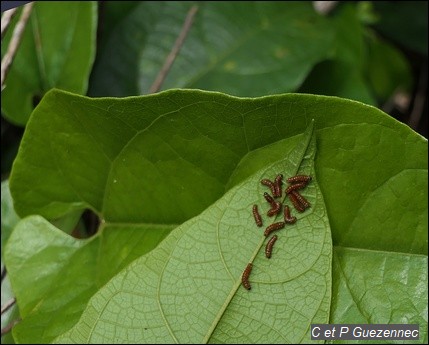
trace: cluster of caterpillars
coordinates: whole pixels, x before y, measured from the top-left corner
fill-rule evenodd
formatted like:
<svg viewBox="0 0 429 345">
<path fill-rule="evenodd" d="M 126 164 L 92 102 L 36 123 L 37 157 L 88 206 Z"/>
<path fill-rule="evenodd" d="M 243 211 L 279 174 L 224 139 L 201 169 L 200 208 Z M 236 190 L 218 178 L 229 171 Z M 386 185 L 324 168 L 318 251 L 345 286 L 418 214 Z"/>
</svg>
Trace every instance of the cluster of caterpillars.
<svg viewBox="0 0 429 345">
<path fill-rule="evenodd" d="M 277 216 L 283 208 L 284 221 L 275 222 L 266 227 L 264 232 L 264 236 L 267 237 L 273 232 L 284 228 L 286 224 L 294 224 L 298 219 L 292 215 L 288 205 L 283 206 L 282 202 L 274 200 L 277 198 L 281 198 L 282 194 L 283 174 L 278 174 L 274 181 L 267 179 L 262 179 L 261 184 L 270 188 L 272 196 L 265 191 L 264 196 L 265 200 L 270 204 L 271 208 L 268 210 L 267 215 L 269 217 Z M 297 175 L 286 179 L 289 184 L 285 191 L 286 196 L 287 196 L 296 210 L 301 213 L 311 206 L 309 202 L 299 193 L 299 190 L 305 188 L 311 180 L 311 176 L 305 175 Z M 242 284 L 245 289 L 250 290 L 251 286 L 249 282 L 249 277 L 253 266 L 250 262 L 242 273 Z M 267 258 L 271 258 L 273 247 L 278 238 L 277 235 L 273 235 L 267 242 L 265 250 L 265 255 Z M 256 225 L 259 227 L 263 227 L 263 222 L 257 205 L 253 205 L 252 210 Z"/>
</svg>

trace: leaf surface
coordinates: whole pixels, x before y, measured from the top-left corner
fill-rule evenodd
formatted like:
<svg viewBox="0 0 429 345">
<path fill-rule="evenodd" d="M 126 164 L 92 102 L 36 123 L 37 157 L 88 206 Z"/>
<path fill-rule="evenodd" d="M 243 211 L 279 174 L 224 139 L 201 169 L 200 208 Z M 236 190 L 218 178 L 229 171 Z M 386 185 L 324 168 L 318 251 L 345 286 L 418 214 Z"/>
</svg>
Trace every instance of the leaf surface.
<svg viewBox="0 0 429 345">
<path fill-rule="evenodd" d="M 94 69 L 90 94 L 94 96 L 124 96 L 144 94 L 148 92 L 180 32 L 188 11 L 192 5 L 197 4 L 199 8 L 193 24 L 177 57 L 163 84 L 161 89 L 180 88 L 190 88 L 220 91 L 236 95 L 253 96 L 292 91 L 300 85 L 313 65 L 327 56 L 333 40 L 333 30 L 326 19 L 315 12 L 310 3 L 300 2 L 285 3 L 281 2 L 145 2 L 138 5 L 116 28 L 115 32 L 110 36 Z"/>
<path fill-rule="evenodd" d="M 313 117 L 320 142 L 320 149 L 316 164 L 331 221 L 334 243 L 343 246 L 355 246 L 354 236 L 346 236 L 353 225 L 360 222 L 368 224 L 359 238 L 361 248 L 427 253 L 427 193 L 427 140 L 378 110 L 360 103 L 331 97 L 292 94 L 249 99 L 241 99 L 217 93 L 191 90 L 174 90 L 154 95 L 121 99 L 108 98 L 92 99 L 54 90 L 47 95 L 34 113 L 22 142 L 11 176 L 11 190 L 18 215 L 39 214 L 49 219 L 57 218 L 75 209 L 91 208 L 107 223 L 179 224 L 198 214 L 223 195 L 224 191 L 260 169 L 273 158 L 280 159 Z M 377 207 L 402 210 L 386 217 L 370 204 L 378 198 Z M 397 222 L 393 230 L 390 222 Z M 386 241 L 377 241 L 381 235 Z M 413 188 L 400 188 L 406 184 Z"/>
<path fill-rule="evenodd" d="M 75 324 L 82 312 L 89 298 L 99 290 L 109 279 L 126 265 L 158 244 L 172 228 L 168 226 L 158 226 L 154 229 L 150 226 L 104 226 L 96 236 L 85 240 L 74 239 L 39 216 L 31 216 L 18 223 L 10 239 L 7 265 L 23 321 L 14 328 L 14 337 L 21 342 L 38 339 L 42 341 L 49 342 L 56 336 Z M 31 290 L 27 289 L 30 281 L 34 283 Z"/>
<path fill-rule="evenodd" d="M 354 324 L 358 323 L 367 324 L 419 324 L 419 343 L 427 343 L 428 336 L 427 331 L 428 281 L 428 260 L 427 256 L 393 252 L 388 253 L 351 248 L 334 247 L 333 264 L 333 296 L 337 296 L 332 301 L 330 323 Z M 386 343 L 416 343 L 416 341 L 389 341 Z M 356 343 L 356 341 L 337 341 L 335 343 Z M 369 343 L 369 341 L 357 341 L 361 343 Z"/>
<path fill-rule="evenodd" d="M 9 184 L 9 179 L 1 182 L 1 256 L 3 261 L 3 249 L 15 225 L 19 222 L 20 218 L 15 212 L 13 204 L 13 200 L 10 193 Z"/>
<path fill-rule="evenodd" d="M 173 90 L 154 95 L 121 99 L 92 99 L 54 90 L 46 95 L 31 117 L 11 177 L 11 190 L 17 211 L 22 216 L 37 214 L 53 220 L 88 206 L 100 216 L 103 225 L 95 238 L 83 241 L 73 240 L 41 219 L 31 217 L 23 220 L 15 230 L 17 234 L 10 246 L 11 257 L 7 265 L 21 308 L 26 311 L 22 325 L 16 327 L 14 334 L 20 342 L 48 341 L 67 330 L 69 326 L 78 320 L 89 298 L 111 278 L 132 261 L 154 248 L 169 231 L 208 208 L 228 191 L 263 168 L 288 155 L 299 142 L 307 125 L 314 117 L 318 148 L 315 164 L 318 184 L 323 192 L 335 245 L 392 252 L 427 254 L 427 140 L 375 108 L 339 98 L 292 94 L 250 99 L 232 97 L 224 94 L 192 90 Z M 34 260 L 47 273 L 42 280 L 33 280 Z M 75 282 L 81 280 L 89 292 L 76 299 Z M 49 325 L 45 323 L 54 305 L 63 305 Z M 52 291 L 63 278 L 62 293 L 56 294 Z M 25 296 L 29 282 L 34 286 L 34 295 Z M 62 272 L 80 272 L 68 280 Z M 38 259 L 41 251 L 45 253 L 46 262 Z M 63 253 L 67 259 L 58 260 Z"/>
<path fill-rule="evenodd" d="M 5 82 L 6 86 L 2 93 L 2 112 L 12 122 L 21 125 L 25 125 L 35 105 L 49 89 L 56 87 L 66 90 L 82 94 L 86 93 L 89 75 L 95 55 L 95 38 L 97 23 L 96 11 L 97 7 L 95 2 L 55 2 L 36 2 L 24 32 L 23 38 Z M 12 23 L 2 43 L 2 57 L 5 53 L 14 28 Z M 19 13 L 15 18 L 14 23 L 19 19 Z"/>
<path fill-rule="evenodd" d="M 298 221 L 278 232 L 279 238 L 274 248 L 273 257 L 268 260 L 263 254 L 265 240 L 263 229 L 256 226 L 251 210 L 253 204 L 259 204 L 262 212 L 269 208 L 262 195 L 266 188 L 259 183 L 261 179 L 282 173 L 286 176 L 293 176 L 298 173 L 315 176 L 314 166 L 315 144 L 311 126 L 294 150 L 282 160 L 264 169 L 229 191 L 221 199 L 199 215 L 174 230 L 160 246 L 147 255 L 137 260 L 111 281 L 91 300 L 79 323 L 65 337 L 61 337 L 56 341 L 95 342 L 114 341 L 118 342 L 179 343 L 210 342 L 214 343 L 237 342 L 263 342 L 268 343 L 307 342 L 310 323 L 319 320 L 327 322 L 329 311 L 332 242 L 322 196 L 314 179 L 303 192 L 313 206 L 306 212 L 298 215 Z M 254 267 L 249 278 L 252 287 L 250 292 L 241 286 L 241 274 L 249 261 Z M 265 226 L 275 221 L 264 216 Z"/>
</svg>

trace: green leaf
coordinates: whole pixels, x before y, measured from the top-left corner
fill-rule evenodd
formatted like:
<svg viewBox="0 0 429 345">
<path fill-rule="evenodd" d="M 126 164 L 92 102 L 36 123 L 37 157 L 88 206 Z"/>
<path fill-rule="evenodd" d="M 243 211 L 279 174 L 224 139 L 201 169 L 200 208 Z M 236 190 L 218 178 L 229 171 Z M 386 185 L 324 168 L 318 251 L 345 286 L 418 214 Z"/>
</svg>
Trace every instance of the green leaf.
<svg viewBox="0 0 429 345">
<path fill-rule="evenodd" d="M 6 87 L 2 92 L 2 112 L 11 122 L 21 125 L 25 125 L 35 105 L 49 89 L 56 87 L 82 94 L 86 93 L 89 75 L 95 54 L 95 38 L 97 23 L 96 11 L 97 7 L 96 2 L 36 2 L 24 33 L 23 38 L 5 82 Z M 4 55 L 12 34 L 14 25 L 11 25 L 2 43 L 2 56 Z M 15 18 L 14 23 L 19 19 L 19 13 Z"/>
<path fill-rule="evenodd" d="M 348 65 L 357 73 L 363 70 L 365 58 L 365 28 L 359 19 L 358 4 L 344 2 L 340 4 L 339 8 L 333 16 L 333 24 L 335 28 L 335 46 L 331 57 Z"/>
<path fill-rule="evenodd" d="M 51 220 L 51 223 L 56 227 L 60 229 L 69 234 L 72 234 L 75 229 L 79 226 L 79 222 L 82 216 L 83 212 L 80 210 L 75 210 L 57 219 L 53 220 Z"/>
<path fill-rule="evenodd" d="M 342 97 L 360 101 L 369 104 L 374 105 L 376 102 L 369 89 L 369 87 L 365 81 L 359 70 L 345 62 L 332 60 L 326 60 L 316 65 L 298 91 L 300 92 Z"/>
<path fill-rule="evenodd" d="M 372 34 L 368 39 L 368 57 L 366 61 L 366 77 L 368 80 L 376 97 L 381 101 L 385 101 L 396 91 L 400 90 L 405 91 L 409 91 L 411 84 L 411 68 L 404 55 L 398 50 L 391 45 Z"/>
<path fill-rule="evenodd" d="M 1 244 L 2 258 L 3 256 L 3 249 L 13 229 L 20 220 L 21 219 L 15 212 L 13 204 L 13 200 L 10 193 L 9 184 L 9 180 L 4 180 L 1 185 L 1 226 L 2 230 L 1 239 Z M 83 212 L 79 210 L 77 210 L 57 219 L 51 221 L 53 225 L 59 228 L 68 233 L 71 233 L 73 229 L 76 225 L 82 213 Z"/>
<path fill-rule="evenodd" d="M 48 93 L 35 111 L 30 121 L 12 170 L 11 189 L 18 215 L 39 214 L 49 219 L 57 218 L 75 209 L 91 208 L 107 223 L 179 224 L 201 212 L 224 194 L 226 186 L 232 186 L 261 168 L 280 147 L 268 146 L 282 139 L 292 138 L 303 131 L 310 118 L 314 118 L 320 141 L 320 151 L 316 164 L 331 221 L 334 243 L 345 246 L 355 246 L 355 237 L 346 235 L 354 224 L 376 224 L 377 232 L 369 225 L 360 230 L 359 245 L 365 248 L 420 253 L 426 254 L 427 202 L 427 140 L 378 110 L 355 102 L 326 97 L 306 95 L 284 95 L 250 99 L 240 99 L 217 93 L 187 90 L 176 90 L 154 95 L 121 99 L 91 99 L 55 90 Z M 380 217 L 379 208 L 385 210 L 390 208 L 389 217 Z M 259 149 L 263 150 L 255 161 L 254 154 Z M 370 202 L 380 200 L 374 208 Z"/>
<path fill-rule="evenodd" d="M 318 62 L 299 89 L 299 92 L 338 96 L 361 101 L 369 104 L 384 103 L 398 90 L 408 90 L 411 83 L 411 69 L 402 53 L 397 49 L 382 40 L 362 24 L 359 18 L 359 9 L 363 3 L 358 4 L 348 3 L 343 3 L 333 17 L 335 30 L 335 47 L 329 60 Z"/>
<path fill-rule="evenodd" d="M 364 77 L 364 62 L 366 58 L 365 51 L 365 28 L 359 20 L 356 5 L 352 3 L 341 3 L 338 9 L 334 12 L 331 25 L 335 30 L 335 35 L 334 46 L 329 59 L 322 61 L 315 65 L 303 84 L 299 89 L 299 92 L 337 96 L 357 100 L 369 104 L 375 104 L 375 100 L 371 94 L 369 86 Z"/>
<path fill-rule="evenodd" d="M 8 240 L 13 229 L 20 219 L 13 207 L 13 201 L 10 193 L 9 184 L 9 180 L 1 181 L 1 266 L 2 274 L 4 269 L 3 261 L 4 247 Z M 1 285 L 1 305 L 2 307 L 13 298 L 15 298 L 15 294 L 12 290 L 8 275 L 6 274 L 4 278 L 2 276 Z M 1 328 L 3 329 L 19 317 L 18 309 L 15 303 L 15 305 L 1 315 Z M 1 340 L 2 344 L 10 344 L 14 343 L 11 333 L 10 332 L 2 336 Z"/>
<path fill-rule="evenodd" d="M 104 46 L 108 37 L 116 30 L 116 26 L 127 16 L 130 14 L 130 13 L 139 3 L 135 1 L 110 1 L 99 3 L 100 22 L 101 24 L 98 29 L 99 31 L 99 36 L 101 43 L 97 42 L 97 50 Z"/>
<path fill-rule="evenodd" d="M 14 227 L 18 222 L 20 220 L 19 216 L 15 212 L 13 204 L 13 200 L 10 193 L 9 184 L 9 180 L 1 181 L 1 247 L 2 259 L 3 257 L 3 249 Z"/>
<path fill-rule="evenodd" d="M 6 248 L 10 248 L 7 254 L 7 266 L 23 320 L 14 330 L 14 335 L 18 342 L 49 342 L 56 336 L 75 324 L 82 312 L 89 298 L 96 292 L 115 274 L 127 264 L 152 248 L 163 239 L 170 230 L 171 226 L 138 226 L 134 225 L 115 226 L 107 225 L 99 231 L 96 236 L 85 240 L 77 240 L 64 233 L 39 216 L 30 216 L 17 225 Z M 32 282 L 31 289 L 28 289 L 28 282 Z"/>
<path fill-rule="evenodd" d="M 263 250 L 266 239 L 261 228 L 256 227 L 251 210 L 253 204 L 261 204 L 264 211 L 268 206 L 262 195 L 266 187 L 260 185 L 261 178 L 275 176 L 280 172 L 287 176 L 303 173 L 315 176 L 314 166 L 315 144 L 311 125 L 295 149 L 281 161 L 269 166 L 229 191 L 218 201 L 201 214 L 174 230 L 160 246 L 149 254 L 137 260 L 110 282 L 94 296 L 78 324 L 66 335 L 57 339 L 58 342 L 83 342 L 204 343 L 208 342 L 221 343 L 235 342 L 292 343 L 309 342 L 308 329 L 313 322 L 328 322 L 329 312 L 332 242 L 322 196 L 314 179 L 304 193 L 311 201 L 311 210 L 299 215 L 296 223 L 279 232 L 273 255 L 269 261 L 265 256 Z M 241 286 L 242 272 L 249 262 L 255 265 L 249 278 L 252 287 L 250 292 Z M 275 222 L 264 216 L 265 225 Z M 131 309 L 134 316 L 125 317 Z"/>
<path fill-rule="evenodd" d="M 324 59 L 332 45 L 333 31 L 326 18 L 319 16 L 313 9 L 310 2 L 198 2 L 199 10 L 183 46 L 162 86 L 163 89 L 176 88 L 192 88 L 214 90 L 238 95 L 253 96 L 291 91 L 296 89 L 302 82 L 314 64 Z M 117 27 L 110 37 L 94 69 L 90 94 L 97 96 L 124 96 L 144 94 L 148 92 L 180 32 L 192 2 L 145 2 L 138 5 Z"/>
<path fill-rule="evenodd" d="M 420 324 L 420 343 L 427 343 L 428 336 L 427 332 L 428 280 L 428 260 L 427 256 L 408 254 L 397 252 L 388 253 L 384 252 L 340 247 L 334 247 L 333 278 L 333 296 L 337 296 L 332 301 L 330 323 L 397 324 Z M 368 341 L 360 341 L 360 343 L 368 343 Z M 356 341 L 350 341 L 347 343 L 356 343 Z M 393 341 L 389 343 L 397 343 Z"/>
<path fill-rule="evenodd" d="M 17 229 L 16 241 L 7 245 L 20 259 L 9 270 L 11 277 L 16 275 L 14 290 L 27 291 L 29 281 L 19 280 L 25 270 L 32 270 L 31 264 L 43 248 L 55 258 L 42 265 L 43 271 L 51 272 L 43 280 L 31 281 L 36 292 L 34 298 L 20 300 L 20 308 L 28 310 L 21 327 L 14 332 L 21 342 L 30 341 L 47 328 L 45 321 L 56 303 L 63 306 L 61 310 L 76 310 L 75 314 L 65 324 L 78 319 L 92 293 L 76 299 L 73 291 L 76 280 L 62 286 L 61 297 L 43 289 L 54 287 L 65 272 L 76 271 L 94 261 L 85 260 L 99 250 L 102 254 L 94 265 L 100 272 L 97 281 L 89 270 L 82 270 L 82 281 L 96 291 L 128 263 L 153 249 L 169 231 L 209 207 L 229 190 L 261 169 L 288 155 L 298 142 L 310 119 L 314 118 L 318 147 L 316 162 L 317 180 L 324 195 L 334 243 L 341 246 L 396 252 L 427 254 L 427 140 L 375 108 L 357 102 L 331 97 L 289 94 L 252 99 L 232 97 L 224 94 L 192 90 L 173 90 L 153 95 L 120 99 L 92 99 L 54 90 L 46 95 L 31 117 L 11 174 L 11 189 L 17 211 L 21 215 L 40 214 L 48 219 L 57 218 L 71 211 L 89 207 L 101 217 L 103 226 L 94 239 L 85 241 L 85 254 L 70 254 L 63 262 L 56 259 L 63 253 L 69 253 L 68 237 L 40 219 L 23 219 Z M 55 310 L 59 325 L 63 323 L 63 317 Z M 53 328 L 60 329 L 51 318 Z M 45 245 L 55 241 L 55 246 Z M 46 332 L 52 337 L 58 334 Z"/>
</svg>

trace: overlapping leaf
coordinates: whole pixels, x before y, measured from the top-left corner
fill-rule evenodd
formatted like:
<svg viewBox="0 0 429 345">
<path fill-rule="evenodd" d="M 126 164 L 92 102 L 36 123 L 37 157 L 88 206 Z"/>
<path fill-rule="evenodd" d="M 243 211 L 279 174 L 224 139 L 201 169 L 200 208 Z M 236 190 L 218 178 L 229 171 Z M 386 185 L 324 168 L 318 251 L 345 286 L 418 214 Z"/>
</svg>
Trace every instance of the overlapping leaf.
<svg viewBox="0 0 429 345">
<path fill-rule="evenodd" d="M 91 99 L 57 91 L 48 93 L 30 119 L 11 177 L 11 188 L 18 213 L 23 216 L 34 213 L 43 215 L 49 219 L 59 217 L 70 211 L 90 207 L 104 219 L 103 230 L 92 240 L 82 245 L 70 246 L 68 237 L 39 219 L 23 220 L 17 229 L 16 241 L 10 244 L 11 259 L 10 272 L 21 310 L 25 310 L 23 323 L 14 330 L 18 341 L 49 341 L 77 321 L 91 295 L 129 262 L 153 248 L 168 231 L 207 208 L 228 190 L 264 167 L 288 154 L 298 142 L 309 120 L 314 117 L 319 149 L 315 164 L 319 183 L 324 195 L 335 243 L 351 247 L 398 252 L 427 254 L 427 141 L 378 110 L 359 103 L 334 98 L 306 95 L 283 95 L 252 99 L 240 99 L 217 93 L 185 90 L 173 90 L 157 95 L 119 99 Z M 36 260 L 47 273 L 42 280 L 33 280 L 31 263 Z M 90 292 L 75 296 L 73 283 L 80 280 Z M 69 272 L 60 294 L 53 293 L 64 272 Z M 63 305 L 55 314 L 55 320 L 45 323 L 54 305 Z M 31 297 L 27 293 L 28 281 L 32 282 L 34 288 Z M 92 268 L 85 265 L 97 266 L 98 276 L 92 276 Z M 55 246 L 45 245 L 51 241 L 57 242 Z M 58 260 L 64 252 L 66 259 Z"/>
<path fill-rule="evenodd" d="M 263 229 L 256 227 L 251 210 L 253 204 L 260 204 L 265 213 L 269 207 L 262 195 L 266 187 L 260 185 L 260 179 L 283 173 L 285 177 L 300 173 L 315 176 L 314 166 L 315 142 L 311 126 L 294 150 L 282 160 L 264 169 L 232 189 L 199 216 L 192 219 L 173 231 L 157 249 L 133 263 L 95 295 L 79 322 L 68 335 L 61 337 L 56 341 L 91 342 L 198 343 L 212 342 L 217 343 L 239 342 L 276 343 L 299 343 L 309 341 L 308 329 L 312 322 L 327 323 L 329 316 L 330 286 L 332 245 L 327 217 L 321 193 L 314 178 L 304 193 L 313 204 L 310 210 L 298 216 L 298 221 L 279 232 L 272 259 L 268 260 L 263 253 L 265 239 Z M 252 289 L 249 291 L 241 287 L 241 275 L 248 262 L 254 265 L 250 278 Z M 269 226 L 274 220 L 264 216 L 264 223 Z"/>
<path fill-rule="evenodd" d="M 85 240 L 77 240 L 64 233 L 39 216 L 31 216 L 19 223 L 16 227 L 7 245 L 10 249 L 8 256 L 7 265 L 19 306 L 23 321 L 14 328 L 14 337 L 20 341 L 49 341 L 75 324 L 82 312 L 89 298 L 95 293 L 115 274 L 127 264 L 158 244 L 172 228 L 172 226 L 157 226 L 143 225 L 104 226 L 95 237 Z M 31 280 L 33 286 L 28 290 L 28 284 Z"/>
<path fill-rule="evenodd" d="M 221 91 L 236 95 L 253 96 L 293 91 L 300 85 L 314 64 L 328 56 L 333 40 L 333 27 L 328 25 L 328 20 L 316 13 L 310 3 L 300 2 L 285 3 L 278 2 L 162 2 L 141 2 L 116 28 L 103 49 L 100 59 L 94 69 L 90 94 L 96 96 L 124 96 L 144 94 L 148 92 L 180 32 L 188 11 L 192 5 L 197 5 L 199 9 L 191 29 L 162 87 L 163 89 L 176 88 L 192 88 Z"/>
<path fill-rule="evenodd" d="M 286 95 L 249 99 L 236 98 L 218 93 L 186 90 L 173 90 L 161 94 L 121 99 L 91 99 L 57 91 L 49 92 L 34 113 L 22 142 L 19 154 L 12 171 L 11 189 L 16 209 L 19 215 L 40 214 L 50 219 L 57 218 L 71 210 L 90 207 L 109 224 L 122 223 L 179 224 L 202 211 L 223 195 L 224 191 L 258 170 L 273 158 L 281 158 L 282 150 L 289 150 L 297 134 L 302 133 L 310 118 L 315 118 L 315 127 L 320 138 L 320 151 L 316 163 L 331 220 L 335 242 L 344 246 L 355 245 L 354 236 L 344 236 L 352 225 L 361 222 L 368 224 L 359 235 L 360 246 L 373 249 L 410 251 L 416 253 L 426 253 L 427 198 L 425 193 L 427 166 L 427 141 L 406 127 L 374 108 L 355 102 L 326 97 L 306 95 Z M 378 206 L 402 211 L 385 218 L 369 204 L 379 198 Z M 405 218 L 392 229 L 390 221 Z M 414 188 L 399 188 L 407 184 Z M 386 241 L 378 241 L 381 235 Z"/>
</svg>

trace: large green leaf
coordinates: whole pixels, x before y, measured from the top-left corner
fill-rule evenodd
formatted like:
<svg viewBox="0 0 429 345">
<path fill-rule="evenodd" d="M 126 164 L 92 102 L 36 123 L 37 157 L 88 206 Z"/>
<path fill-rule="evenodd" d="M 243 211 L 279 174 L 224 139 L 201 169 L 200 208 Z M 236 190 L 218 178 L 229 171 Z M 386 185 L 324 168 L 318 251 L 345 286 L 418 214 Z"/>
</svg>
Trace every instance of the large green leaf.
<svg viewBox="0 0 429 345">
<path fill-rule="evenodd" d="M 315 176 L 314 166 L 315 144 L 311 125 L 306 134 L 291 153 L 281 161 L 266 168 L 232 189 L 199 216 L 192 219 L 173 231 L 161 245 L 149 254 L 136 261 L 111 281 L 92 299 L 78 324 L 65 336 L 56 340 L 88 343 L 120 342 L 169 343 L 227 343 L 231 342 L 292 343 L 308 342 L 310 324 L 314 322 L 328 323 L 331 282 L 331 265 L 332 245 L 328 222 L 321 193 L 314 178 L 305 195 L 311 200 L 311 210 L 298 216 L 298 221 L 279 233 L 272 259 L 268 260 L 263 251 L 266 240 L 261 229 L 256 226 L 251 211 L 253 204 L 259 204 L 264 211 L 268 206 L 262 195 L 266 188 L 259 183 L 262 178 L 274 176 L 280 172 L 287 176 L 303 173 Z M 241 287 L 242 271 L 251 262 L 254 266 L 249 279 L 253 288 L 249 291 Z M 276 221 L 264 216 L 265 227 Z"/>
<path fill-rule="evenodd" d="M 18 298 L 21 308 L 26 311 L 22 324 L 14 334 L 24 342 L 44 334 L 40 341 L 49 341 L 78 319 L 90 296 L 132 260 L 148 252 L 173 228 L 204 210 L 231 188 L 266 166 L 286 156 L 300 140 L 300 136 L 311 119 L 315 119 L 318 147 L 315 165 L 319 184 L 324 196 L 335 243 L 342 246 L 396 252 L 427 254 L 427 140 L 375 108 L 339 98 L 292 94 L 250 99 L 237 98 L 218 93 L 186 90 L 174 90 L 154 95 L 121 99 L 91 99 L 55 90 L 46 95 L 30 119 L 11 176 L 11 190 L 19 215 L 41 214 L 49 219 L 57 218 L 71 211 L 89 207 L 99 214 L 104 224 L 96 237 L 85 242 L 72 242 L 67 236 L 39 218 L 23 219 L 17 229 L 17 241 L 9 243 L 10 251 L 15 253 L 14 265 L 8 268 L 12 277 L 16 276 L 14 290 L 27 291 L 28 281 L 33 284 L 34 296 Z M 46 275 L 43 280 L 33 281 L 31 262 L 36 259 L 43 248 L 55 258 L 44 262 L 38 261 Z M 64 280 L 64 272 L 75 272 L 82 269 L 81 276 L 63 285 L 61 294 L 55 294 L 48 290 Z M 57 304 L 73 316 L 66 320 L 56 312 L 58 323 L 46 324 L 47 316 Z M 81 279 L 89 292 L 78 297 L 73 291 L 75 283 Z M 88 262 L 95 266 L 98 276 L 92 275 Z M 67 259 L 57 260 L 64 254 Z"/>
<path fill-rule="evenodd" d="M 354 246 L 358 237 L 360 246 L 371 249 L 411 251 L 417 253 L 426 253 L 427 199 L 427 141 L 408 128 L 376 109 L 359 103 L 335 98 L 306 95 L 284 95 L 250 99 L 240 99 L 217 93 L 187 90 L 174 90 L 155 95 L 117 99 L 108 98 L 91 99 L 55 90 L 47 94 L 32 116 L 13 167 L 10 184 L 16 210 L 19 215 L 40 214 L 48 219 L 57 218 L 72 210 L 90 207 L 107 223 L 179 224 L 202 211 L 223 195 L 224 191 L 258 170 L 273 157 L 281 158 L 281 147 L 290 148 L 295 136 L 303 131 L 313 117 L 320 140 L 320 151 L 316 164 L 331 221 L 335 243 L 345 246 Z M 351 227 L 366 224 L 357 236 Z M 389 213 L 389 217 L 380 217 L 380 209 Z M 279 148 L 267 146 L 278 142 Z"/>
<path fill-rule="evenodd" d="M 333 40 L 333 28 L 328 25 L 328 20 L 316 13 L 309 2 L 198 2 L 199 10 L 188 36 L 163 85 L 163 89 L 181 87 L 206 89 L 226 92 L 238 95 L 253 96 L 292 91 L 299 86 L 313 65 L 327 56 Z M 186 15 L 193 2 L 163 2 L 157 1 L 140 3 L 115 29 L 103 50 L 93 72 L 90 93 L 96 96 L 124 96 L 144 94 L 148 92 L 180 32 Z"/>
<path fill-rule="evenodd" d="M 96 11 L 97 7 L 95 2 L 42 2 L 35 2 L 32 13 L 25 30 L 22 41 L 5 82 L 6 87 L 2 92 L 2 113 L 11 121 L 17 124 L 25 125 L 36 103 L 49 89 L 56 87 L 82 94 L 86 93 L 89 75 L 95 54 L 95 38 L 97 22 Z M 2 42 L 2 57 L 5 52 L 13 31 L 13 24 Z M 16 15 L 14 23 L 20 17 Z"/>
</svg>

